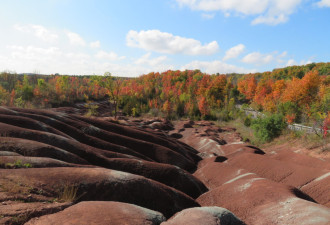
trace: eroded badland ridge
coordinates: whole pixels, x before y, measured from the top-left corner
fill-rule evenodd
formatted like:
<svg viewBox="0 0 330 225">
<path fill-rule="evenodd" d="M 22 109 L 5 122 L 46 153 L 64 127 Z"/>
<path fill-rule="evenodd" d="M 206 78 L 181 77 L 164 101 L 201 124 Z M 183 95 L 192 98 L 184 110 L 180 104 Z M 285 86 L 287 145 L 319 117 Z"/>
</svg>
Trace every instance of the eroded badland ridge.
<svg viewBox="0 0 330 225">
<path fill-rule="evenodd" d="M 330 220 L 330 193 L 330 162 L 287 150 L 270 153 L 244 142 L 235 129 L 216 126 L 211 122 L 201 121 L 197 122 L 187 121 L 171 122 L 159 119 L 147 120 L 121 120 L 117 122 L 105 117 L 98 118 L 81 116 L 68 108 L 53 110 L 43 110 L 0 107 L 0 160 L 2 167 L 0 171 L 0 223 L 5 224 L 124 224 L 290 224 L 328 224 Z"/>
</svg>

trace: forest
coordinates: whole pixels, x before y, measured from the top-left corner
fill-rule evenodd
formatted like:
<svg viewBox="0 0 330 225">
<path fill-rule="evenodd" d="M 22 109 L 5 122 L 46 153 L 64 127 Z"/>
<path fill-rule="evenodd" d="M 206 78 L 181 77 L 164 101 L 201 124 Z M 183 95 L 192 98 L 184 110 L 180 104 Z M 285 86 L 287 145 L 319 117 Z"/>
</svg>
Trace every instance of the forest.
<svg viewBox="0 0 330 225">
<path fill-rule="evenodd" d="M 4 72 L 0 73 L 0 105 L 30 108 L 43 108 L 67 106 L 77 102 L 89 102 L 109 99 L 123 115 L 138 116 L 145 114 L 173 119 L 178 119 L 182 117 L 190 118 L 194 120 L 206 119 L 211 120 L 229 120 L 238 116 L 237 106 L 248 107 L 267 114 L 278 114 L 283 116 L 287 123 L 299 123 L 307 125 L 319 124 L 324 127 L 328 127 L 330 122 L 330 63 L 313 63 L 302 66 L 293 66 L 277 69 L 270 72 L 247 74 L 209 74 L 203 73 L 199 70 L 173 71 L 168 71 L 161 73 L 151 73 L 135 78 L 128 78 L 116 77 L 107 72 L 101 76 L 82 76 L 23 74 Z"/>
</svg>

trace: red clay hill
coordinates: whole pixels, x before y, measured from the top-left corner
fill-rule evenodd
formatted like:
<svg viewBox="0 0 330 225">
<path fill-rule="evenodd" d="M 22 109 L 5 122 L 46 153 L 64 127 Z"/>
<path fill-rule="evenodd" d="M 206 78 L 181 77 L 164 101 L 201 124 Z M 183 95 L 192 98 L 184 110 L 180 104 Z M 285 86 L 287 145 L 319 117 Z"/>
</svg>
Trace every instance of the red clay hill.
<svg viewBox="0 0 330 225">
<path fill-rule="evenodd" d="M 111 224 L 115 225 L 126 224 L 174 224 L 237 225 L 244 224 L 330 224 L 330 163 L 289 151 L 267 154 L 262 150 L 242 142 L 239 135 L 232 129 L 218 127 L 209 122 L 180 121 L 175 124 L 161 120 L 121 120 L 117 122 L 105 117 L 96 118 L 80 116 L 74 109 L 41 110 L 0 107 L 0 224 Z"/>
</svg>

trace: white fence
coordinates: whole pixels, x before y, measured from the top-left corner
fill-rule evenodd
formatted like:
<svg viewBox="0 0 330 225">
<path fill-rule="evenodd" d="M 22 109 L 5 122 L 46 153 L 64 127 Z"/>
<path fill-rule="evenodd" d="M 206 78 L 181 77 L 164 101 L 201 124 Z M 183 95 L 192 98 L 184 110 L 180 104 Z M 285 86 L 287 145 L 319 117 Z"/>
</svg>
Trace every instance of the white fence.
<svg viewBox="0 0 330 225">
<path fill-rule="evenodd" d="M 289 124 L 287 128 L 291 130 L 300 131 L 302 131 L 308 133 L 315 133 L 321 135 L 322 135 L 323 131 L 322 128 L 312 127 L 306 126 L 299 124 Z M 250 115 L 254 118 L 262 117 L 266 116 L 264 114 L 255 110 L 251 108 L 242 109 L 242 105 L 236 105 L 237 108 L 244 110 L 244 111 L 246 115 Z M 327 130 L 328 133 L 330 133 L 330 130 Z"/>
<path fill-rule="evenodd" d="M 289 129 L 297 131 L 303 131 L 307 133 L 315 133 L 321 135 L 322 135 L 323 131 L 322 128 L 310 127 L 299 124 L 289 124 L 288 126 L 288 130 Z M 330 133 L 330 130 L 327 130 L 328 133 Z"/>
</svg>

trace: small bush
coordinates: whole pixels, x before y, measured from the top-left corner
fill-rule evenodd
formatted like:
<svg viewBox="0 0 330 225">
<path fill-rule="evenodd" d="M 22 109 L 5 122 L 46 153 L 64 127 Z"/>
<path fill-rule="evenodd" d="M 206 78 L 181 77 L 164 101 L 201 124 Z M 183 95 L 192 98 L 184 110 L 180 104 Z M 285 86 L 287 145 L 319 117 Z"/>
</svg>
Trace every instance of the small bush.
<svg viewBox="0 0 330 225">
<path fill-rule="evenodd" d="M 134 117 L 136 117 L 140 116 L 140 112 L 139 112 L 138 108 L 133 107 L 132 110 L 132 114 L 130 114 Z"/>
<path fill-rule="evenodd" d="M 99 107 L 98 105 L 91 103 L 93 102 L 89 102 L 84 106 L 88 109 L 87 110 L 86 116 L 90 117 L 91 116 L 96 116 L 98 114 L 97 110 Z"/>
<path fill-rule="evenodd" d="M 225 110 L 221 110 L 217 116 L 217 119 L 221 121 L 225 121 L 227 122 L 231 120 L 232 120 L 232 118 L 230 112 L 231 111 Z"/>
<path fill-rule="evenodd" d="M 273 115 L 260 118 L 257 119 L 252 121 L 252 126 L 251 126 L 254 131 L 254 135 L 263 143 L 268 142 L 277 137 L 280 135 L 282 131 L 287 125 L 285 121 L 283 116 L 279 114 L 273 114 Z"/>
<path fill-rule="evenodd" d="M 149 116 L 154 117 L 164 117 L 163 113 L 158 109 L 156 108 L 151 108 L 148 113 Z"/>
<path fill-rule="evenodd" d="M 245 117 L 243 122 L 246 127 L 250 127 L 252 122 L 252 120 L 250 116 L 246 116 L 248 117 Z"/>
<path fill-rule="evenodd" d="M 28 163 L 23 164 L 23 167 L 28 168 L 32 168 L 33 167 L 32 164 Z"/>
</svg>

